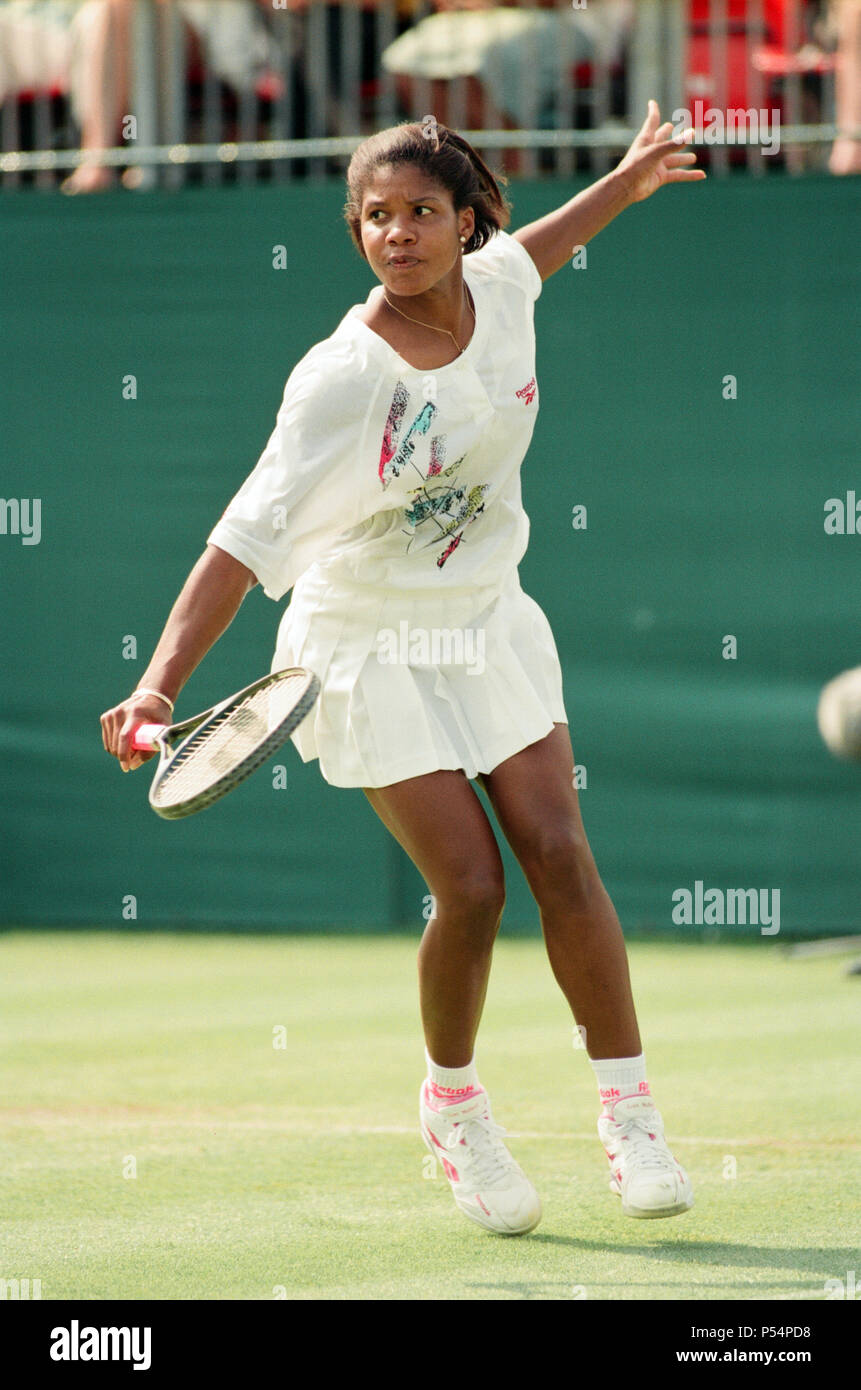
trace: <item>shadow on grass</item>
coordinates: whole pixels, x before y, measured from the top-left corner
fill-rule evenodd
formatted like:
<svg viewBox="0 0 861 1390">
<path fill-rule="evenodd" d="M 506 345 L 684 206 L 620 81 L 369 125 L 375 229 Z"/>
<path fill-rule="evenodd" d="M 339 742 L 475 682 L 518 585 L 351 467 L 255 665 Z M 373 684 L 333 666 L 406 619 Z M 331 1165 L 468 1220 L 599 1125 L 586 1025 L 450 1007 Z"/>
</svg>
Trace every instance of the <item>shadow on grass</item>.
<svg viewBox="0 0 861 1390">
<path fill-rule="evenodd" d="M 654 1243 L 637 1245 L 626 1243 L 613 1244 L 603 1240 L 593 1240 L 551 1234 L 546 1232 L 530 1234 L 527 1238 L 531 1242 L 565 1246 L 581 1251 L 590 1250 L 621 1255 L 648 1256 L 668 1261 L 682 1260 L 715 1267 L 758 1268 L 778 1270 L 809 1269 L 826 1271 L 822 1277 L 840 1277 L 846 1273 L 846 1260 L 858 1262 L 858 1247 L 853 1245 L 826 1247 L 801 1247 L 785 1248 L 683 1238 L 685 1233 L 680 1231 L 678 1238 L 658 1238 Z"/>
<path fill-rule="evenodd" d="M 745 1284 L 752 1298 L 762 1297 L 765 1289 L 805 1294 L 812 1299 L 825 1297 L 825 1279 L 845 1277 L 847 1269 L 854 1268 L 858 1258 L 857 1247 L 851 1246 L 779 1248 L 724 1242 L 670 1239 L 660 1239 L 648 1245 L 618 1244 L 546 1233 L 535 1233 L 523 1238 L 531 1244 L 568 1248 L 573 1253 L 593 1252 L 600 1255 L 646 1257 L 658 1263 L 696 1265 L 702 1269 L 759 1271 L 766 1278 Z M 611 1276 L 601 1280 L 587 1277 L 586 1286 L 578 1281 L 576 1267 L 570 1280 L 475 1282 L 468 1285 L 470 1289 L 517 1295 L 524 1298 L 561 1297 L 574 1300 L 588 1296 L 584 1289 L 618 1288 L 620 1281 Z M 657 1283 L 693 1293 L 707 1289 L 719 1297 L 719 1290 L 737 1290 L 744 1302 L 742 1283 L 738 1277 L 694 1283 L 682 1270 L 676 1279 L 660 1275 L 656 1272 L 652 1278 L 623 1278 L 624 1289 L 650 1289 Z M 797 1279 L 779 1279 L 767 1276 L 788 1271 L 809 1276 L 810 1288 L 801 1289 Z"/>
</svg>

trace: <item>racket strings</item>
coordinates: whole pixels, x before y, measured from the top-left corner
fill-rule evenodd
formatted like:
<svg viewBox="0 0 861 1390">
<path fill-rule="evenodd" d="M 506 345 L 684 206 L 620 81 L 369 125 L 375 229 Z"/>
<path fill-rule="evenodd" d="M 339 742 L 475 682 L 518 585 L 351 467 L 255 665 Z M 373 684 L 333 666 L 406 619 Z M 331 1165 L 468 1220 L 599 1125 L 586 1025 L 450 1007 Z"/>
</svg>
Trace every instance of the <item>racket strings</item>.
<svg viewBox="0 0 861 1390">
<path fill-rule="evenodd" d="M 308 683 L 305 674 L 288 675 L 248 694 L 240 704 L 232 706 L 211 718 L 189 736 L 168 766 L 157 789 L 153 788 L 159 809 L 183 805 L 216 790 L 219 795 L 230 784 L 254 770 L 284 738 L 283 727 L 286 721 L 297 714 L 296 697 Z"/>
</svg>

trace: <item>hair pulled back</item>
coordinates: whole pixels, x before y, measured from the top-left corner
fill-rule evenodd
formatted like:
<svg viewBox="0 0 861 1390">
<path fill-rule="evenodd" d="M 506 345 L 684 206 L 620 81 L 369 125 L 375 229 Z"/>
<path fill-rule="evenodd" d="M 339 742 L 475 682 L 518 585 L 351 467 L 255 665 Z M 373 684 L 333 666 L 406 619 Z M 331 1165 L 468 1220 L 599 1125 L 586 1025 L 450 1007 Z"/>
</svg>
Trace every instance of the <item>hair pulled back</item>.
<svg viewBox="0 0 861 1390">
<path fill-rule="evenodd" d="M 378 169 L 385 166 L 412 165 L 420 169 L 436 184 L 448 190 L 456 213 L 472 207 L 475 220 L 474 232 L 463 247 L 464 255 L 479 249 L 510 222 L 511 206 L 498 185 L 508 183 L 503 175 L 496 177 L 465 138 L 436 120 L 432 115 L 421 122 L 405 122 L 368 137 L 354 152 L 347 171 L 347 197 L 344 207 L 344 216 L 356 249 L 366 259 L 361 238 L 361 210 L 366 189 Z"/>
</svg>

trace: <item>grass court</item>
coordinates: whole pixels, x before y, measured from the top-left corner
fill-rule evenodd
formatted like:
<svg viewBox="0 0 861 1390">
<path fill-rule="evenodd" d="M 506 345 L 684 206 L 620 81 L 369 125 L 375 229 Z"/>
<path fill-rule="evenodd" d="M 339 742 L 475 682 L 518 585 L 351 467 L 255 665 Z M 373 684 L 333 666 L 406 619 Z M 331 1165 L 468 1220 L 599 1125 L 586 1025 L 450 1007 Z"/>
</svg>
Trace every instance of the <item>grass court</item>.
<svg viewBox="0 0 861 1390">
<path fill-rule="evenodd" d="M 827 1281 L 861 1270 L 859 1147 L 853 1121 L 858 1091 L 858 980 L 844 975 L 842 959 L 788 960 L 776 940 L 740 945 L 630 943 L 631 968 L 652 1087 L 673 1149 L 694 1180 L 696 1206 L 682 1217 L 647 1222 L 625 1218 L 607 1186 L 607 1165 L 596 1132 L 597 1096 L 586 1054 L 572 1049 L 572 1023 L 539 941 L 504 937 L 497 946 L 477 1054 L 479 1071 L 512 1150 L 543 1196 L 544 1220 L 528 1237 L 487 1235 L 456 1212 L 447 1182 L 423 1147 L 416 1118 L 423 1062 L 413 938 L 8 931 L 0 939 L 0 1012 L 4 1278 L 41 1279 L 42 1299 L 287 1300 L 824 1300 Z"/>
</svg>

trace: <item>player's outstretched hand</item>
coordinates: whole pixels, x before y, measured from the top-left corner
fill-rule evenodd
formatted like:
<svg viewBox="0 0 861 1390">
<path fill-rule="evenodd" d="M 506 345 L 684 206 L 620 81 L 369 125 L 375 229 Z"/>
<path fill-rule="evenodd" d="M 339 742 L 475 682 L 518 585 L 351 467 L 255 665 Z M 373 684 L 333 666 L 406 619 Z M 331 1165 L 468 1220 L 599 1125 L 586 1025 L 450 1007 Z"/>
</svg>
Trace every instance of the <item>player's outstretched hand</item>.
<svg viewBox="0 0 861 1390">
<path fill-rule="evenodd" d="M 670 138 L 674 127 L 671 121 L 661 122 L 657 101 L 650 99 L 644 124 L 615 171 L 624 176 L 630 202 L 643 201 L 665 184 L 706 179 L 704 170 L 687 167 L 696 162 L 696 152 L 681 148 L 695 136 L 693 130 L 687 129 Z"/>
<path fill-rule="evenodd" d="M 127 699 L 100 716 L 104 749 L 117 758 L 123 771 L 134 770 L 153 757 L 155 753 L 133 751 L 130 747 L 130 738 L 132 730 L 141 723 L 170 723 L 170 718 L 166 704 L 155 697 L 139 695 Z"/>
</svg>

